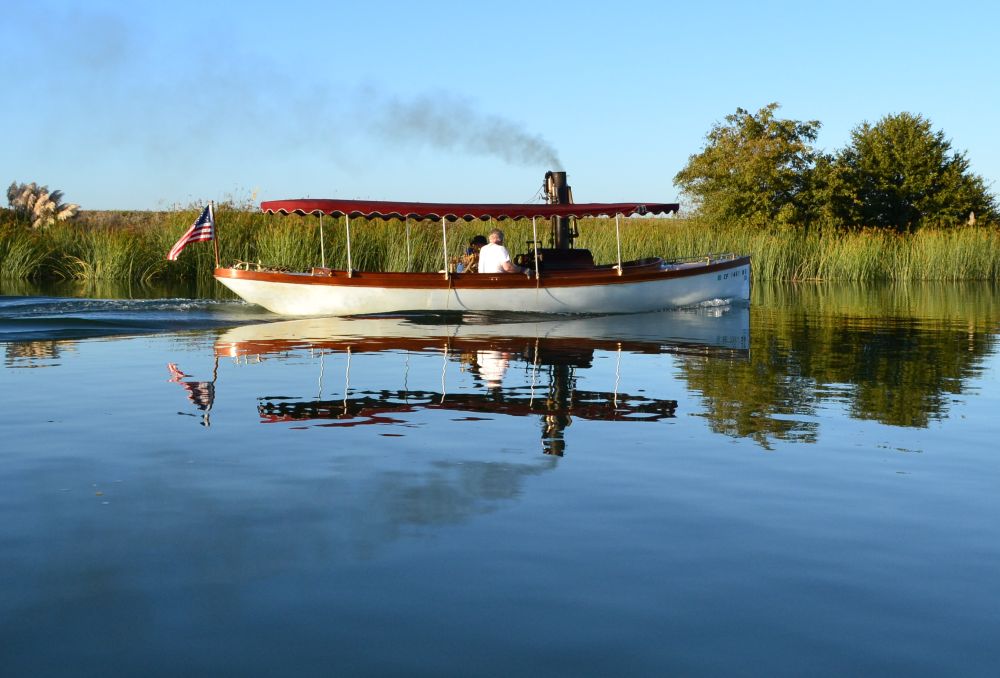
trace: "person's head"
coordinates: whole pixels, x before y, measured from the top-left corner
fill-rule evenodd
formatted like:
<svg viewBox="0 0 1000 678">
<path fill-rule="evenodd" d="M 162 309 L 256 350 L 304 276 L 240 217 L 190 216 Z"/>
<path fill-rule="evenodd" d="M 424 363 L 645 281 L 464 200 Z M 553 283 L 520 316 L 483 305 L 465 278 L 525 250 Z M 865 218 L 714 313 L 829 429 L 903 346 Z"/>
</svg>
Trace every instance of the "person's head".
<svg viewBox="0 0 1000 678">
<path fill-rule="evenodd" d="M 504 239 L 504 235 L 503 231 L 497 228 L 495 228 L 490 231 L 489 236 L 489 243 L 502 244 Z"/>
<path fill-rule="evenodd" d="M 469 242 L 469 246 L 470 250 L 476 251 L 488 243 L 486 236 L 480 234 L 472 238 Z"/>
</svg>

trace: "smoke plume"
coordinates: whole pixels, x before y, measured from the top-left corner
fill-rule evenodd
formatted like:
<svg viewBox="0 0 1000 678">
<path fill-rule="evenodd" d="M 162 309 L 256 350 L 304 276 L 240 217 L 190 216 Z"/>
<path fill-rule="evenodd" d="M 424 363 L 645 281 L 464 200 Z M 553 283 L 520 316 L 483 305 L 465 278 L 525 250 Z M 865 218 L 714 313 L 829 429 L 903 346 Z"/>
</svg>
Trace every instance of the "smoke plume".
<svg viewBox="0 0 1000 678">
<path fill-rule="evenodd" d="M 397 143 L 408 143 L 498 158 L 510 164 L 554 169 L 562 167 L 553 145 L 540 136 L 530 133 L 517 123 L 499 116 L 478 111 L 468 102 L 446 93 L 426 94 L 407 100 L 380 97 L 377 93 L 369 91 L 362 99 L 366 100 L 369 130 L 378 136 Z"/>
<path fill-rule="evenodd" d="M 11 0 L 0 23 L 0 59 L 11 66 L 6 91 L 17 93 L 25 101 L 57 96 L 68 103 L 20 117 L 20 124 L 29 127 L 15 142 L 14 154 L 37 160 L 59 153 L 65 167 L 144 167 L 126 178 L 128 185 L 113 188 L 97 179 L 103 169 L 79 175 L 71 187 L 75 196 L 90 190 L 94 194 L 140 196 L 162 190 L 150 177 L 197 189 L 217 179 L 219 168 L 244 176 L 271 178 L 298 164 L 350 175 L 371 163 L 372 156 L 405 145 L 496 159 L 513 165 L 548 170 L 562 167 L 553 145 L 515 119 L 487 111 L 459 94 L 433 90 L 404 95 L 377 85 L 329 80 L 318 74 L 304 78 L 301 71 L 278 62 L 256 44 L 220 50 L 215 44 L 176 37 L 176 44 L 158 39 L 155 15 L 96 8 L 90 3 L 65 3 L 60 0 Z M 44 58 L 52 77 L 38 77 L 36 63 Z M 41 176 L 15 178 L 53 179 Z"/>
</svg>

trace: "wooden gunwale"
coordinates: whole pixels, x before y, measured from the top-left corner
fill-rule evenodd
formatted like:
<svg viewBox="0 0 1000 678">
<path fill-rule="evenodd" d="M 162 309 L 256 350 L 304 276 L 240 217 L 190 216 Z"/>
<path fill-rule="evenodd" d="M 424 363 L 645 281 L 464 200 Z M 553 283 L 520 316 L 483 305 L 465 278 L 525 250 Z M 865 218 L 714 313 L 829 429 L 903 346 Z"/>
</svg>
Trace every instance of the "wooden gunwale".
<svg viewBox="0 0 1000 678">
<path fill-rule="evenodd" d="M 592 269 L 543 272 L 537 282 L 534 276 L 511 274 L 456 273 L 445 277 L 444 273 L 380 272 L 353 271 L 351 277 L 345 270 L 333 270 L 323 275 L 300 273 L 246 270 L 231 268 L 216 268 L 213 275 L 219 279 L 237 279 L 263 282 L 338 287 L 405 289 L 500 289 L 583 287 L 613 285 L 697 276 L 741 267 L 750 263 L 750 256 L 738 256 L 731 259 L 720 260 L 703 265 L 687 265 L 676 268 L 663 268 L 661 259 L 647 259 L 624 263 L 621 276 L 613 265 L 598 266 Z"/>
</svg>

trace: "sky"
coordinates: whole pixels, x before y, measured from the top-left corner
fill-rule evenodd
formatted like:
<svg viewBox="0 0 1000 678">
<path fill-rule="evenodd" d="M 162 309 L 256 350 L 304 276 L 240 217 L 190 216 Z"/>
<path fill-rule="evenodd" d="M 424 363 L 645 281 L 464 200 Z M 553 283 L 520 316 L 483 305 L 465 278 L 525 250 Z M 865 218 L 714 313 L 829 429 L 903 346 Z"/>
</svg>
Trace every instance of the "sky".
<svg viewBox="0 0 1000 678">
<path fill-rule="evenodd" d="M 995 195 L 1000 191 L 1000 3 L 972 1 L 702 2 L 477 2 L 462 1 L 192 2 L 6 1 L 0 23 L 0 62 L 5 66 L 0 102 L 5 140 L 0 146 L 0 184 L 32 181 L 65 191 L 65 199 L 87 209 L 163 209 L 214 200 L 239 202 L 305 197 L 460 202 L 533 202 L 547 169 L 566 170 L 577 202 L 629 201 L 658 202 L 682 199 L 672 179 L 704 145 L 708 130 L 738 108 L 754 111 L 778 101 L 780 117 L 823 123 L 817 146 L 831 153 L 848 144 L 852 128 L 902 111 L 923 115 L 967 157 Z"/>
</svg>

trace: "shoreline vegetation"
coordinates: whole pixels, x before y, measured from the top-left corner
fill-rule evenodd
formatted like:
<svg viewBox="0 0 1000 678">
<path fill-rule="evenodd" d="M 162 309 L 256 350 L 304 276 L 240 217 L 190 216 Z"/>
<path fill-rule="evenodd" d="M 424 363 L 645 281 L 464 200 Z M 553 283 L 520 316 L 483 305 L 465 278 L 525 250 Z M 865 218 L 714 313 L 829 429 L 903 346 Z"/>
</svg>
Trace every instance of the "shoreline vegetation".
<svg viewBox="0 0 1000 678">
<path fill-rule="evenodd" d="M 857 283 L 920 281 L 996 281 L 1000 276 L 1000 207 L 982 177 L 972 172 L 968 158 L 923 116 L 904 112 L 857 125 L 847 146 L 831 153 L 814 146 L 821 122 L 780 119 L 776 101 L 754 112 L 741 108 L 712 126 L 701 149 L 673 179 L 696 212 L 664 218 L 634 217 L 622 220 L 621 257 L 625 261 L 652 256 L 672 260 L 729 252 L 751 255 L 755 282 L 823 281 Z M 203 290 L 212 280 L 216 248 L 201 243 L 188 247 L 176 262 L 166 261 L 167 252 L 198 216 L 200 207 L 144 212 L 108 211 L 79 212 L 77 204 L 63 204 L 62 193 L 43 185 L 11 183 L 7 193 L 10 210 L 0 209 L 0 280 L 150 283 L 184 283 Z M 239 265 L 305 272 L 315 266 L 347 269 L 344 218 L 325 217 L 321 250 L 320 217 L 265 215 L 250 201 L 229 200 L 218 204 L 215 214 L 220 265 Z M 352 219 L 352 266 L 357 271 L 439 271 L 463 254 L 470 239 L 493 228 L 491 222 L 452 222 L 447 230 L 448 251 L 443 253 L 440 222 Z M 591 250 L 598 264 L 614 263 L 619 256 L 614 218 L 580 219 L 577 247 Z M 512 255 L 531 250 L 533 239 L 531 220 L 501 221 Z M 549 223 L 537 223 L 541 242 L 549 241 Z"/>
<path fill-rule="evenodd" d="M 1000 275 L 1000 230 L 990 225 L 928 226 L 904 233 L 871 228 L 802 230 L 791 227 L 711 226 L 696 217 L 636 218 L 622 219 L 622 258 L 627 260 L 654 255 L 669 259 L 730 251 L 753 256 L 753 277 L 758 281 L 834 281 L 839 282 L 996 280 Z M 190 244 L 176 263 L 165 260 L 171 246 L 198 216 L 199 208 L 155 212 L 84 211 L 73 221 L 56 223 L 44 229 L 28 228 L 9 212 L 0 213 L 0 278 L 7 280 L 59 280 L 149 283 L 164 281 L 199 283 L 211 281 L 215 251 L 210 243 Z M 319 217 L 264 215 L 245 205 L 221 204 L 216 207 L 217 235 L 222 265 L 245 262 L 301 272 L 320 264 Z M 352 219 L 352 262 L 355 270 L 438 271 L 443 265 L 440 221 L 410 221 L 410 257 L 407 261 L 406 226 L 401 220 Z M 590 249 L 599 264 L 616 261 L 614 218 L 580 219 L 577 247 Z M 327 267 L 346 268 L 343 218 L 323 218 Z M 449 257 L 460 256 L 472 236 L 492 228 L 489 222 L 449 222 Z M 502 222 L 512 254 L 529 249 L 533 231 L 530 220 Z M 538 223 L 539 236 L 547 241 L 549 224 Z"/>
</svg>

